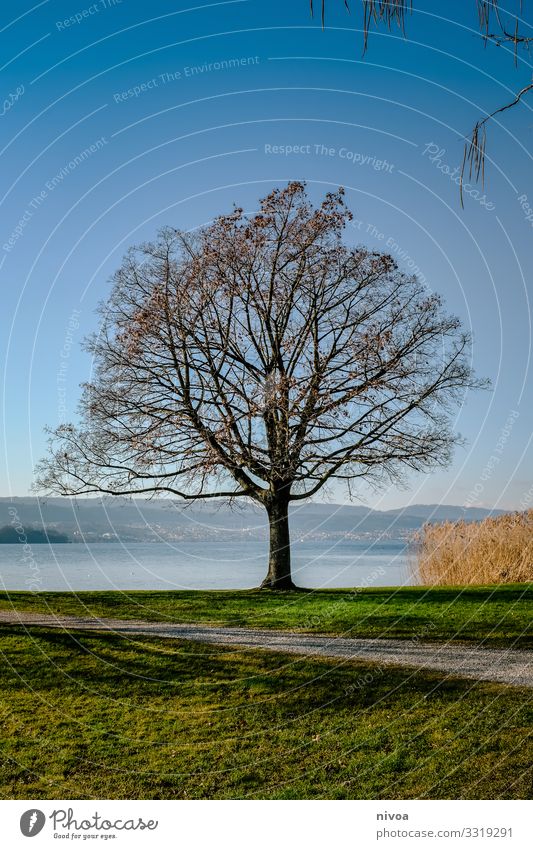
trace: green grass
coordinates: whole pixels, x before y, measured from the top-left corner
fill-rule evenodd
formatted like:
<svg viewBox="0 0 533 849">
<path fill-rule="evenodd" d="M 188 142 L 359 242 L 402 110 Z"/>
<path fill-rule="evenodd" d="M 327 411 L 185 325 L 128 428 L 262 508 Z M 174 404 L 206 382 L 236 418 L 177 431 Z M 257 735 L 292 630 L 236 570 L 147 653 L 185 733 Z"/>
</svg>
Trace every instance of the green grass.
<svg viewBox="0 0 533 849">
<path fill-rule="evenodd" d="M 441 681 L 438 675 L 352 663 L 338 663 L 267 652 L 230 652 L 219 647 L 152 638 L 132 639 L 110 634 L 79 633 L 72 635 L 49 630 L 6 626 L 0 628 L 1 667 L 0 712 L 0 797 L 5 798 L 372 798 L 376 799 L 441 798 L 530 798 L 533 791 L 533 748 L 530 736 L 532 692 L 498 685 L 455 680 Z"/>
<path fill-rule="evenodd" d="M 455 640 L 490 645 L 533 646 L 533 584 L 485 587 L 447 588 L 375 588 L 360 590 L 325 590 L 291 593 L 275 593 L 255 591 L 203 592 L 152 592 L 0 593 L 0 608 L 81 615 L 94 615 L 157 621 L 200 622 L 222 625 L 270 628 L 365 637 L 389 637 L 432 641 Z"/>
</svg>

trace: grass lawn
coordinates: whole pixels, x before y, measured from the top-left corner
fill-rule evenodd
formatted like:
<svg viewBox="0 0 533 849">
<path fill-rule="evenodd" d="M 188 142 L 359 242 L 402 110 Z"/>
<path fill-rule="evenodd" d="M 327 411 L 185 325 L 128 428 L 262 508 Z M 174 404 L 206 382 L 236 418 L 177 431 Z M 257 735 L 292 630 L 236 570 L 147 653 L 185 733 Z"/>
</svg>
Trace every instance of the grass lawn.
<svg viewBox="0 0 533 849">
<path fill-rule="evenodd" d="M 0 628 L 1 669 L 0 712 L 0 797 L 5 798 L 464 798 L 530 798 L 533 791 L 533 743 L 530 736 L 533 692 L 497 685 L 456 680 L 442 682 L 437 675 L 356 663 L 339 663 L 264 652 L 230 652 L 219 647 L 152 638 L 129 638 L 80 632 L 74 636 L 49 630 L 4 626 Z"/>
<path fill-rule="evenodd" d="M 453 640 L 474 642 L 488 646 L 496 645 L 533 646 L 533 584 L 484 587 L 448 588 L 374 588 L 359 590 L 325 590 L 291 593 L 274 593 L 255 591 L 191 591 L 42 593 L 0 592 L 0 608 L 82 615 L 92 615 L 176 622 L 202 622 L 220 625 L 283 629 L 367 637 L 391 637 L 432 641 Z"/>
</svg>

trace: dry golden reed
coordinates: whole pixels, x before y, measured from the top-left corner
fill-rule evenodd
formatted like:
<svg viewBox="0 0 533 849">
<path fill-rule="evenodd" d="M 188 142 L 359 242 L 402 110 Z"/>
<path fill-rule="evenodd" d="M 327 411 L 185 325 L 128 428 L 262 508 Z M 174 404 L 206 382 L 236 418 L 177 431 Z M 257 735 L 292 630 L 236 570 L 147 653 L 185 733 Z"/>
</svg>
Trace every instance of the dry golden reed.
<svg viewBox="0 0 533 849">
<path fill-rule="evenodd" d="M 478 523 L 462 521 L 425 525 L 414 539 L 416 577 L 419 583 L 425 585 L 478 585 L 533 582 L 533 509 L 526 511 L 486 519 Z"/>
</svg>

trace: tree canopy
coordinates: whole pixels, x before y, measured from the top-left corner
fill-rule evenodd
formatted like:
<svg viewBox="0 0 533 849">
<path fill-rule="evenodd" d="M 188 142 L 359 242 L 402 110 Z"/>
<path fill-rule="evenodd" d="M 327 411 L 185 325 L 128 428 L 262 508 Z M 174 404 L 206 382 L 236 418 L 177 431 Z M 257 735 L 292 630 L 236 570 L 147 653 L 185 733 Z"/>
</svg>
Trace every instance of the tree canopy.
<svg viewBox="0 0 533 849">
<path fill-rule="evenodd" d="M 469 366 L 470 338 L 457 318 L 444 312 L 440 297 L 400 270 L 390 255 L 344 243 L 343 230 L 350 217 L 342 189 L 328 194 L 317 207 L 308 200 L 304 183 L 292 182 L 261 199 L 259 212 L 247 216 L 239 207 L 192 234 L 165 228 L 155 241 L 130 250 L 115 275 L 110 299 L 101 307 L 101 328 L 87 343 L 94 358 L 94 377 L 83 389 L 80 427 L 65 423 L 51 434 L 51 452 L 38 469 L 37 488 L 69 495 L 96 492 L 115 494 L 167 492 L 185 499 L 248 497 L 266 507 L 271 521 L 270 587 L 290 584 L 288 503 L 311 497 L 329 482 L 342 481 L 351 493 L 360 479 L 378 486 L 400 480 L 406 470 L 424 471 L 449 462 L 456 437 L 448 416 L 468 388 L 480 385 Z"/>
</svg>

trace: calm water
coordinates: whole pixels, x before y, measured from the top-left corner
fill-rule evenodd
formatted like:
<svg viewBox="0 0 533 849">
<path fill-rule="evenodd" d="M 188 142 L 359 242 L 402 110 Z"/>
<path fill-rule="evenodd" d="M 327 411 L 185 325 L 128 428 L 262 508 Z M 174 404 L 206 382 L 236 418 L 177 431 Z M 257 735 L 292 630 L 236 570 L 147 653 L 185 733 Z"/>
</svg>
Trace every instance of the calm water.
<svg viewBox="0 0 533 849">
<path fill-rule="evenodd" d="M 239 589 L 257 586 L 266 575 L 267 543 L 255 542 L 194 542 L 170 544 L 122 544 L 118 543 L 46 545 L 31 544 L 31 553 L 24 553 L 22 545 L 0 545 L 0 587 L 9 590 L 39 589 L 44 590 L 88 590 Z M 403 543 L 398 541 L 364 542 L 329 542 L 294 543 L 292 553 L 294 582 L 307 587 L 389 586 L 412 583 L 406 549 Z"/>
</svg>

